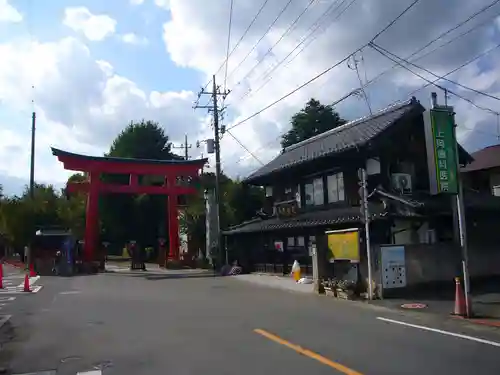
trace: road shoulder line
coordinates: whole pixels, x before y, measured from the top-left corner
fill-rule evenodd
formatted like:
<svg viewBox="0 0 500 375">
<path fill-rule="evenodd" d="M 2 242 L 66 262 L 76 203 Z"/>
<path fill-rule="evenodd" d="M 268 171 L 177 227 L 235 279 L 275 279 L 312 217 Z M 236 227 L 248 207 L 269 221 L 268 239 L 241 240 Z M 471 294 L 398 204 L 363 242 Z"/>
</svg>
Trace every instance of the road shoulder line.
<svg viewBox="0 0 500 375">
<path fill-rule="evenodd" d="M 472 336 L 461 334 L 443 330 L 415 324 L 405 322 L 391 319 L 382 317 L 377 317 L 376 319 L 386 322 L 405 326 L 423 330 L 437 333 L 458 338 L 464 339 L 472 341 L 497 347 L 500 347 L 500 343 L 493 341 L 479 338 Z"/>
</svg>

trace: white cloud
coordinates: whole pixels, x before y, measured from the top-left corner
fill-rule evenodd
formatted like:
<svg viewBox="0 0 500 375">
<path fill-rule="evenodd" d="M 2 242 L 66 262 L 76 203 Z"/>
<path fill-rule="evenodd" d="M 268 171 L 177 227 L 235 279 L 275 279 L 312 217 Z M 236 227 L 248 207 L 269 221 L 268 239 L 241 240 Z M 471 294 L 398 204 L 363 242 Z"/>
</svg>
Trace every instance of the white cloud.
<svg viewBox="0 0 500 375">
<path fill-rule="evenodd" d="M 133 33 L 127 33 L 121 36 L 122 41 L 129 44 L 138 45 L 143 45 L 148 43 L 148 39 L 144 37 L 138 36 L 137 34 Z"/>
<path fill-rule="evenodd" d="M 94 59 L 88 47 L 71 36 L 56 42 L 46 43 L 19 41 L 0 45 L 0 99 L 3 109 L 7 108 L 11 114 L 23 113 L 23 117 L 14 121 L 0 120 L 0 174 L 25 179 L 29 161 L 29 147 L 24 147 L 29 140 L 29 127 L 16 126 L 21 122 L 29 122 L 31 107 L 28 98 L 34 98 L 37 115 L 37 158 L 36 179 L 42 181 L 62 182 L 68 175 L 50 153 L 50 145 L 80 153 L 98 155 L 108 150 L 112 140 L 131 121 L 144 119 L 158 121 L 164 128 L 171 141 L 180 143 L 187 131 L 193 138 L 200 132 L 201 114 L 191 110 L 195 94 L 189 91 L 170 92 L 146 91 L 129 79 L 116 73 L 110 62 Z M 13 154 L 18 156 L 8 163 Z"/>
<path fill-rule="evenodd" d="M 130 0 L 130 4 L 135 5 L 140 5 L 144 3 L 144 0 Z"/>
<path fill-rule="evenodd" d="M 171 0 L 155 0 L 155 5 L 166 10 L 169 10 L 170 8 L 170 6 Z"/>
<path fill-rule="evenodd" d="M 276 0 L 267 4 L 263 11 L 229 60 L 228 88 L 232 91 L 227 100 L 229 104 L 228 125 L 239 121 L 263 108 L 342 59 L 367 42 L 409 5 L 411 1 L 356 0 L 336 21 L 341 8 L 326 17 L 318 30 L 304 44 L 305 48 L 301 53 L 299 48 L 279 67 L 272 73 L 272 80 L 256 93 L 265 81 L 266 73 L 290 53 L 331 5 L 349 2 L 316 1 L 287 35 L 267 54 L 291 24 L 307 5 L 308 1 L 293 2 L 244 63 L 240 63 L 288 1 Z M 227 31 L 227 22 L 229 15 L 229 1 L 214 2 L 211 7 L 204 6 L 205 0 L 170 0 L 171 18 L 163 25 L 163 35 L 167 51 L 178 66 L 193 68 L 205 73 L 207 82 L 225 59 Z M 326 103 L 332 103 L 360 85 L 356 73 L 344 63 L 311 84 L 237 128 L 232 132 L 251 150 L 258 149 L 271 141 L 271 145 L 259 150 L 259 158 L 266 161 L 278 152 L 279 134 L 287 130 L 291 115 L 301 109 L 309 98 L 314 97 Z M 431 3 L 421 1 L 375 41 L 397 55 L 405 57 L 423 46 L 440 34 L 487 5 L 490 1 L 443 0 Z M 446 73 L 498 41 L 494 40 L 495 17 L 500 11 L 499 3 L 470 22 L 425 49 L 420 55 L 444 43 L 474 26 L 490 20 L 484 25 L 417 62 L 441 75 Z M 426 82 L 401 69 L 395 69 L 367 88 L 373 109 L 383 108 L 396 99 L 406 99 L 405 95 Z M 236 3 L 233 10 L 232 45 L 239 39 L 262 5 L 263 1 L 242 0 Z M 500 87 L 500 73 L 494 69 L 495 64 L 485 64 L 491 56 L 473 65 L 478 69 L 472 72 L 472 86 L 486 90 L 493 90 Z M 222 146 L 227 169 L 235 173 L 245 165 L 259 167 L 230 137 L 225 136 Z M 394 64 L 371 49 L 367 48 L 358 56 L 362 78 L 366 72 L 368 80 Z M 342 116 L 350 119 L 367 115 L 367 108 L 363 100 L 352 97 L 336 106 Z M 477 113 L 455 99 L 450 100 L 465 112 L 460 114 L 472 128 L 470 113 Z M 423 90 L 417 94 L 425 106 L 428 102 L 429 90 Z M 490 107 L 500 112 L 499 102 L 488 101 Z M 218 83 L 222 85 L 224 68 L 217 75 Z M 451 76 L 460 81 L 464 70 Z M 476 95 L 458 90 L 468 97 L 477 100 Z M 487 115 L 487 126 L 491 126 L 491 115 Z M 248 89 L 256 92 L 245 96 Z M 242 156 L 243 162 L 235 163 Z"/>
<path fill-rule="evenodd" d="M 72 7 L 65 9 L 63 24 L 74 30 L 74 31 L 82 33 L 86 38 L 92 41 L 100 41 L 113 34 L 114 34 L 117 22 L 116 20 L 107 15 L 94 15 L 85 7 Z"/>
<path fill-rule="evenodd" d="M 18 23 L 22 21 L 23 20 L 23 16 L 22 15 L 14 6 L 10 5 L 8 0 L 0 0 L 0 22 L 9 22 Z"/>
</svg>

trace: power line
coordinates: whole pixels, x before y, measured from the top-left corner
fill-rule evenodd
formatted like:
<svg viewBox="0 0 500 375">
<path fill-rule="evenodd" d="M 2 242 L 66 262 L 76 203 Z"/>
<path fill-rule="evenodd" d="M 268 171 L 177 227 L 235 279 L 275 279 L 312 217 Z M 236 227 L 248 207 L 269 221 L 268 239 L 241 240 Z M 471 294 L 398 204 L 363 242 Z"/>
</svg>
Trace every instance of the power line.
<svg viewBox="0 0 500 375">
<path fill-rule="evenodd" d="M 323 76 L 336 67 L 347 61 L 352 55 L 358 52 L 364 48 L 370 43 L 380 36 L 383 32 L 387 31 L 391 26 L 405 14 L 415 5 L 421 0 L 413 0 L 413 2 L 408 6 L 393 20 L 379 32 L 366 44 L 358 48 L 354 51 L 342 59 L 323 71 L 301 85 L 258 111 L 251 115 L 240 121 L 228 128 L 228 130 L 240 125 L 257 116 L 263 112 L 277 104 L 295 93 L 305 87 L 319 78 Z"/>
<path fill-rule="evenodd" d="M 241 66 L 260 43 L 265 37 L 276 23 L 289 6 L 293 0 L 289 0 L 279 13 L 272 23 L 270 25 L 265 32 L 261 37 L 253 46 L 250 50 L 235 68 L 229 74 L 229 76 L 232 76 L 237 69 Z"/>
<path fill-rule="evenodd" d="M 408 61 L 414 62 L 419 60 L 454 42 L 470 33 L 478 28 L 483 26 L 487 23 L 491 22 L 491 18 L 485 21 L 460 34 L 446 42 L 418 57 Z M 500 45 L 498 45 L 480 54 L 443 76 L 444 77 L 448 76 L 485 55 L 497 48 L 500 47 Z M 394 64 L 393 66 L 383 71 L 370 80 L 365 80 L 364 88 L 371 84 L 372 84 L 382 76 L 400 66 L 398 64 Z M 412 53 L 405 59 L 408 59 L 424 49 L 451 31 L 457 29 L 457 24 L 454 27 L 444 32 L 425 46 Z M 410 97 L 417 92 L 429 86 L 431 84 L 426 84 L 420 88 L 413 91 L 404 97 Z M 360 88 L 353 90 L 342 99 L 346 99 L 360 91 L 361 87 Z M 485 9 L 484 8 L 467 19 L 459 23 L 461 26 Z M 433 83 L 437 82 L 440 79 L 435 79 Z M 395 103 L 400 100 L 393 102 Z M 366 70 L 365 75 L 366 77 Z"/>
<path fill-rule="evenodd" d="M 482 8 L 454 27 L 443 33 L 435 40 L 437 40 L 450 33 L 454 31 L 480 14 L 484 12 L 492 7 L 496 4 L 500 2 L 500 0 L 496 0 Z M 433 40 L 426 45 L 419 51 L 417 53 L 426 48 L 434 42 Z"/>
<path fill-rule="evenodd" d="M 297 54 L 296 54 L 288 61 L 287 66 L 292 62 L 306 49 L 321 35 L 329 29 L 333 23 L 338 17 L 334 19 L 329 23 L 323 23 L 323 19 L 317 21 L 318 25 L 312 25 L 315 26 L 314 30 L 312 34 L 322 26 L 329 25 L 311 39 L 304 45 L 301 48 Z M 327 18 L 331 15 L 326 13 L 336 4 L 332 2 L 332 4 L 321 18 Z M 338 7 L 331 11 L 332 16 L 342 4 L 346 2 L 343 0 L 341 4 Z M 341 13 L 341 14 L 345 12 L 352 4 L 348 4 L 348 6 Z M 311 35 L 305 38 L 308 39 Z"/>
<path fill-rule="evenodd" d="M 227 80 L 227 68 L 228 60 L 240 44 L 251 28 L 269 1 L 270 0 L 265 0 L 256 14 L 253 18 L 249 25 L 247 27 L 238 41 L 226 57 L 226 61 L 222 63 L 218 70 L 215 74 L 217 74 L 225 63 L 226 65 L 226 71 L 225 75 Z M 232 7 L 233 0 L 231 0 L 231 9 Z"/>
<path fill-rule="evenodd" d="M 283 136 L 283 134 L 279 134 L 278 136 L 273 139 L 257 149 L 251 152 L 253 153 L 249 156 L 251 156 L 255 158 L 254 154 L 263 149 L 266 148 Z M 359 92 L 359 89 L 356 89 L 345 95 L 339 99 L 329 105 L 333 107 L 335 106 L 339 103 L 351 96 L 357 92 Z M 235 164 L 239 164 L 241 162 L 245 159 L 244 157 L 240 157 L 235 163 Z"/>
<path fill-rule="evenodd" d="M 261 7 L 250 23 L 247 27 L 238 41 L 226 57 L 226 58 L 219 67 L 215 73 L 215 75 L 217 75 L 227 62 L 227 61 L 241 43 L 244 38 L 247 34 L 269 1 L 270 0 L 265 0 Z M 206 90 L 212 81 L 211 79 L 210 79 L 203 89 L 202 90 L 202 91 Z M 227 77 L 227 72 L 226 75 Z M 197 102 L 196 105 L 198 104 Z"/>
<path fill-rule="evenodd" d="M 311 26 L 301 38 L 298 43 L 288 54 L 261 77 L 257 80 L 265 80 L 260 86 L 255 90 L 248 89 L 238 100 L 242 100 L 250 94 L 255 94 L 258 92 L 271 81 L 273 77 L 271 74 L 280 66 L 316 32 L 322 25 L 321 21 L 329 15 L 333 14 L 348 0 L 344 0 L 334 9 L 333 9 L 336 4 L 334 1 L 317 20 Z M 330 26 L 344 13 L 345 13 L 356 0 L 352 0 L 331 22 Z M 287 66 L 311 44 L 307 43 L 286 65 Z M 309 41 L 314 41 L 321 33 Z M 269 77 L 269 79 L 265 79 Z"/>
<path fill-rule="evenodd" d="M 264 60 L 272 51 L 285 37 L 296 25 L 297 23 L 301 18 L 307 11 L 316 0 L 309 0 L 309 2 L 305 8 L 296 18 L 282 34 L 274 44 L 274 45 L 270 47 L 267 51 L 261 58 L 246 74 L 240 81 L 238 84 L 245 80 L 254 71 L 257 66 L 261 64 Z"/>
<path fill-rule="evenodd" d="M 403 15 L 415 5 L 420 0 L 416 0 L 409 5 L 398 18 L 394 19 L 391 23 L 387 25 L 385 29 L 381 30 L 372 40 L 374 40 L 380 36 L 384 32 L 394 24 Z M 316 37 L 310 39 L 308 43 L 296 54 L 293 57 L 287 64 L 288 66 L 296 58 L 307 48 L 321 35 L 321 33 L 316 35 Z M 350 6 L 356 1 L 354 0 L 346 6 L 347 7 L 342 10 L 323 32 L 325 32 L 344 12 L 348 10 Z M 255 90 L 254 94 L 262 89 L 263 85 L 264 86 L 272 80 L 271 76 L 270 79 L 262 85 L 256 90 Z M 334 13 L 342 4 L 340 4 L 336 9 L 331 12 Z M 365 87 L 367 86 L 372 82 L 366 82 Z M 245 95 L 241 98 L 243 98 L 247 95 Z M 321 24 L 317 25 L 320 26 Z"/>
<path fill-rule="evenodd" d="M 242 148 L 251 156 L 262 165 L 264 165 L 264 163 L 251 151 L 237 138 L 228 130 L 227 131 L 227 132 Z"/>
<path fill-rule="evenodd" d="M 439 78 L 432 81 L 426 80 L 426 84 L 412 91 L 404 96 L 405 98 L 410 97 L 416 93 L 432 85 L 435 85 L 440 79 L 451 75 L 490 53 L 499 48 L 500 48 L 500 43 L 478 54 L 456 67 Z M 253 157 L 256 153 L 268 147 L 282 136 L 282 134 L 280 134 L 269 142 L 268 142 L 255 150 L 249 155 Z M 355 93 L 359 91 L 359 89 L 355 89 L 345 95 L 334 102 L 332 105 L 333 106 L 343 101 L 351 96 Z M 461 124 L 460 127 L 473 132 L 481 133 L 487 135 L 493 135 L 497 138 L 497 135 L 478 129 L 473 129 Z M 247 159 L 248 153 L 238 159 L 234 164 L 238 164 Z M 387 106 L 391 106 L 401 101 L 402 100 L 398 99 Z M 492 111 L 481 107 L 480 109 L 484 110 L 489 113 L 492 113 Z M 493 113 L 498 117 L 500 116 L 498 113 Z M 394 66 L 400 66 L 397 62 Z M 442 89 L 439 85 L 438 87 Z M 478 106 L 474 104 L 476 107 Z"/>
<path fill-rule="evenodd" d="M 372 42 L 370 46 L 376 51 L 390 60 L 399 65 L 406 70 L 425 81 L 432 85 L 465 101 L 482 110 L 498 115 L 500 115 L 499 113 L 489 108 L 481 106 L 477 104 L 471 100 L 459 94 L 458 94 L 451 90 L 445 88 L 435 83 L 416 72 L 415 72 L 403 64 L 376 47 Z"/>
<path fill-rule="evenodd" d="M 245 160 L 250 156 L 256 160 L 261 164 L 263 164 L 260 158 L 256 157 L 257 152 L 267 148 L 284 135 L 280 133 L 278 136 L 256 149 L 250 152 L 247 147 L 245 147 L 240 143 L 239 143 L 246 152 L 243 156 L 239 157 L 235 162 L 230 164 L 231 166 L 239 164 Z M 492 134 L 494 133 L 484 131 L 480 129 L 472 128 L 465 126 L 467 125 L 460 124 L 460 128 L 463 128 L 468 131 L 480 133 L 486 135 L 498 137 L 498 134 Z M 390 106 L 398 102 L 399 100 L 394 102 L 389 105 Z M 425 85 L 427 86 L 431 84 Z"/>
<path fill-rule="evenodd" d="M 473 92 L 477 94 L 482 95 L 486 97 L 500 101 L 500 98 L 482 91 L 474 89 L 465 85 L 459 83 L 453 80 L 438 75 L 427 69 L 410 62 L 398 56 L 384 48 L 375 43 L 371 43 L 371 47 L 377 47 L 374 49 L 378 51 L 380 50 L 406 63 L 413 66 L 418 69 L 422 70 L 431 75 L 441 80 L 445 80 L 446 81 L 462 88 Z"/>
<path fill-rule="evenodd" d="M 247 156 L 250 156 L 257 160 L 256 153 L 260 151 L 269 147 L 270 146 L 280 138 L 282 137 L 282 134 L 278 134 L 275 138 L 265 143 L 259 147 L 250 152 L 245 153 L 244 155 L 240 157 L 232 163 L 229 165 L 236 165 L 247 159 Z M 236 157 L 236 154 L 233 154 L 232 157 Z"/>
<path fill-rule="evenodd" d="M 500 48 L 500 44 L 497 45 L 485 51 L 484 51 L 470 59 L 465 62 L 442 76 L 442 77 L 446 77 L 453 74 L 459 70 L 463 68 L 495 50 L 496 49 Z M 430 82 L 425 84 L 419 88 L 416 89 L 405 95 L 404 98 L 411 97 L 416 93 L 439 81 L 442 78 L 438 78 Z M 353 95 L 354 95 L 362 89 L 358 88 L 353 90 L 352 90 L 336 101 L 334 105 L 338 104 Z M 390 106 L 401 101 L 398 99 L 387 106 Z M 394 67 L 399 67 L 399 64 L 395 64 Z"/>
<path fill-rule="evenodd" d="M 415 51 L 406 57 L 405 59 L 410 59 L 434 43 L 467 23 L 479 15 L 487 10 L 500 1 L 500 0 L 497 0 L 487 6 L 482 8 L 464 20 L 447 30 L 443 32 L 425 45 Z M 492 21 L 489 19 L 473 27 L 467 31 L 453 38 L 430 51 L 416 58 L 411 61 L 417 61 L 427 56 L 448 45 L 465 36 L 478 28 L 483 26 L 487 23 Z M 380 78 L 387 73 L 391 71 L 399 65 L 397 63 L 391 67 L 383 71 L 373 78 L 366 83 L 365 86 L 372 84 Z"/>
<path fill-rule="evenodd" d="M 496 49 L 500 48 L 500 43 L 495 46 L 483 52 L 468 60 L 464 63 L 445 74 L 443 77 L 446 77 L 453 74 L 454 73 L 468 65 L 469 65 L 482 57 L 488 54 Z M 415 90 L 414 90 L 407 95 L 407 97 L 411 96 L 417 92 L 428 87 L 428 86 L 432 85 L 440 80 L 440 78 L 434 80 L 430 83 L 427 83 L 421 87 Z"/>
<path fill-rule="evenodd" d="M 229 52 L 231 37 L 232 20 L 234 0 L 230 0 L 230 9 L 228 27 L 227 47 L 226 50 L 226 58 L 225 62 L 226 62 L 225 67 L 224 82 L 223 89 L 224 93 L 226 90 L 227 76 L 228 70 L 229 56 Z"/>
<path fill-rule="evenodd" d="M 408 11 L 421 0 L 415 0 L 405 8 L 402 13 L 401 13 L 384 28 L 377 33 L 371 40 L 370 42 L 373 42 L 381 35 L 387 30 L 391 27 Z M 500 0 L 496 0 L 499 1 L 500 1 Z"/>
</svg>

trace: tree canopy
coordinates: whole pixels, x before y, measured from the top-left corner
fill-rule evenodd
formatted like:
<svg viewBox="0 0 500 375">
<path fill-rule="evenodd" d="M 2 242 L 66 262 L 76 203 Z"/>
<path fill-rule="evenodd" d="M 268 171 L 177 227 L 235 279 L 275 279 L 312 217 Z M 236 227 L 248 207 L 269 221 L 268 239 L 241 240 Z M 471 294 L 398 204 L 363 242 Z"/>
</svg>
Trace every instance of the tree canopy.
<svg viewBox="0 0 500 375">
<path fill-rule="evenodd" d="M 139 122 L 131 122 L 113 141 L 109 151 L 108 156 L 129 158 L 133 158 L 157 160 L 162 160 L 181 159 L 183 158 L 171 152 L 171 144 L 168 137 L 165 133 L 164 129 L 156 122 L 142 120 Z"/>
<path fill-rule="evenodd" d="M 304 108 L 291 117 L 291 129 L 281 137 L 281 146 L 285 148 L 302 141 L 342 125 L 346 123 L 346 122 L 334 109 L 332 105 L 324 105 L 312 97 L 306 104 Z"/>
</svg>

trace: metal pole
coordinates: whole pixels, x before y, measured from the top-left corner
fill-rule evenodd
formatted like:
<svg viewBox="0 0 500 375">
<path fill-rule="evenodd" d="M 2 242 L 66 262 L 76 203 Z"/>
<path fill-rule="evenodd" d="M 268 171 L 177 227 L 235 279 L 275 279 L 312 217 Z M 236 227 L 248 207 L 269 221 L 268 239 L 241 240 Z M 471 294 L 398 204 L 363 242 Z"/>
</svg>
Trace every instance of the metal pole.
<svg viewBox="0 0 500 375">
<path fill-rule="evenodd" d="M 222 251 L 221 236 L 220 207 L 221 203 L 220 184 L 221 167 L 220 156 L 220 148 L 219 127 L 218 108 L 217 97 L 218 89 L 216 83 L 215 76 L 214 74 L 212 80 L 213 84 L 212 97 L 213 101 L 214 123 L 214 132 L 215 154 L 216 167 L 215 186 L 216 211 L 217 223 L 216 234 L 217 232 L 217 248 L 219 256 L 218 257 L 222 265 L 224 259 Z"/>
<path fill-rule="evenodd" d="M 460 241 L 460 245 L 462 252 L 462 264 L 464 284 L 464 292 L 466 307 L 466 316 L 469 317 L 472 315 L 469 296 L 470 296 L 470 283 L 468 263 L 468 249 L 467 238 L 466 223 L 463 194 L 463 188 L 460 173 L 460 165 L 458 155 L 458 141 L 455 145 L 456 148 L 458 193 L 455 197 L 455 203 L 457 207 L 458 224 Z M 456 125 L 453 126 L 454 139 L 456 140 Z"/>
<path fill-rule="evenodd" d="M 186 133 L 185 136 L 184 148 L 185 152 L 185 160 L 188 160 L 188 138 Z"/>
<path fill-rule="evenodd" d="M 371 250 L 370 231 L 369 227 L 370 221 L 369 215 L 368 200 L 367 181 L 365 168 L 361 168 L 361 173 L 362 187 L 363 195 L 362 193 L 363 212 L 365 228 L 366 250 L 367 254 L 368 272 L 368 277 L 369 281 L 368 286 L 368 295 L 369 301 L 373 299 L 372 271 Z"/>
<path fill-rule="evenodd" d="M 470 303 L 470 281 L 468 265 L 468 252 L 467 235 L 463 193 L 463 187 L 461 179 L 458 146 L 458 142 L 456 136 L 456 124 L 453 124 L 453 135 L 455 142 L 455 150 L 457 169 L 457 182 L 458 192 L 452 199 L 452 204 L 456 205 L 458 223 L 459 237 L 462 259 L 462 268 L 464 284 L 464 294 L 466 306 L 466 316 L 470 317 L 472 314 Z M 437 106 L 437 95 L 434 91 L 431 95 L 431 103 L 433 109 Z M 444 90 L 445 98 L 445 105 L 447 108 L 447 90 Z"/>
<path fill-rule="evenodd" d="M 31 200 L 32 199 L 34 199 L 34 193 L 35 183 L 34 179 L 35 159 L 35 142 L 36 120 L 36 113 L 32 111 L 32 117 L 31 138 L 31 151 L 30 172 L 30 188 L 29 192 Z"/>
</svg>

